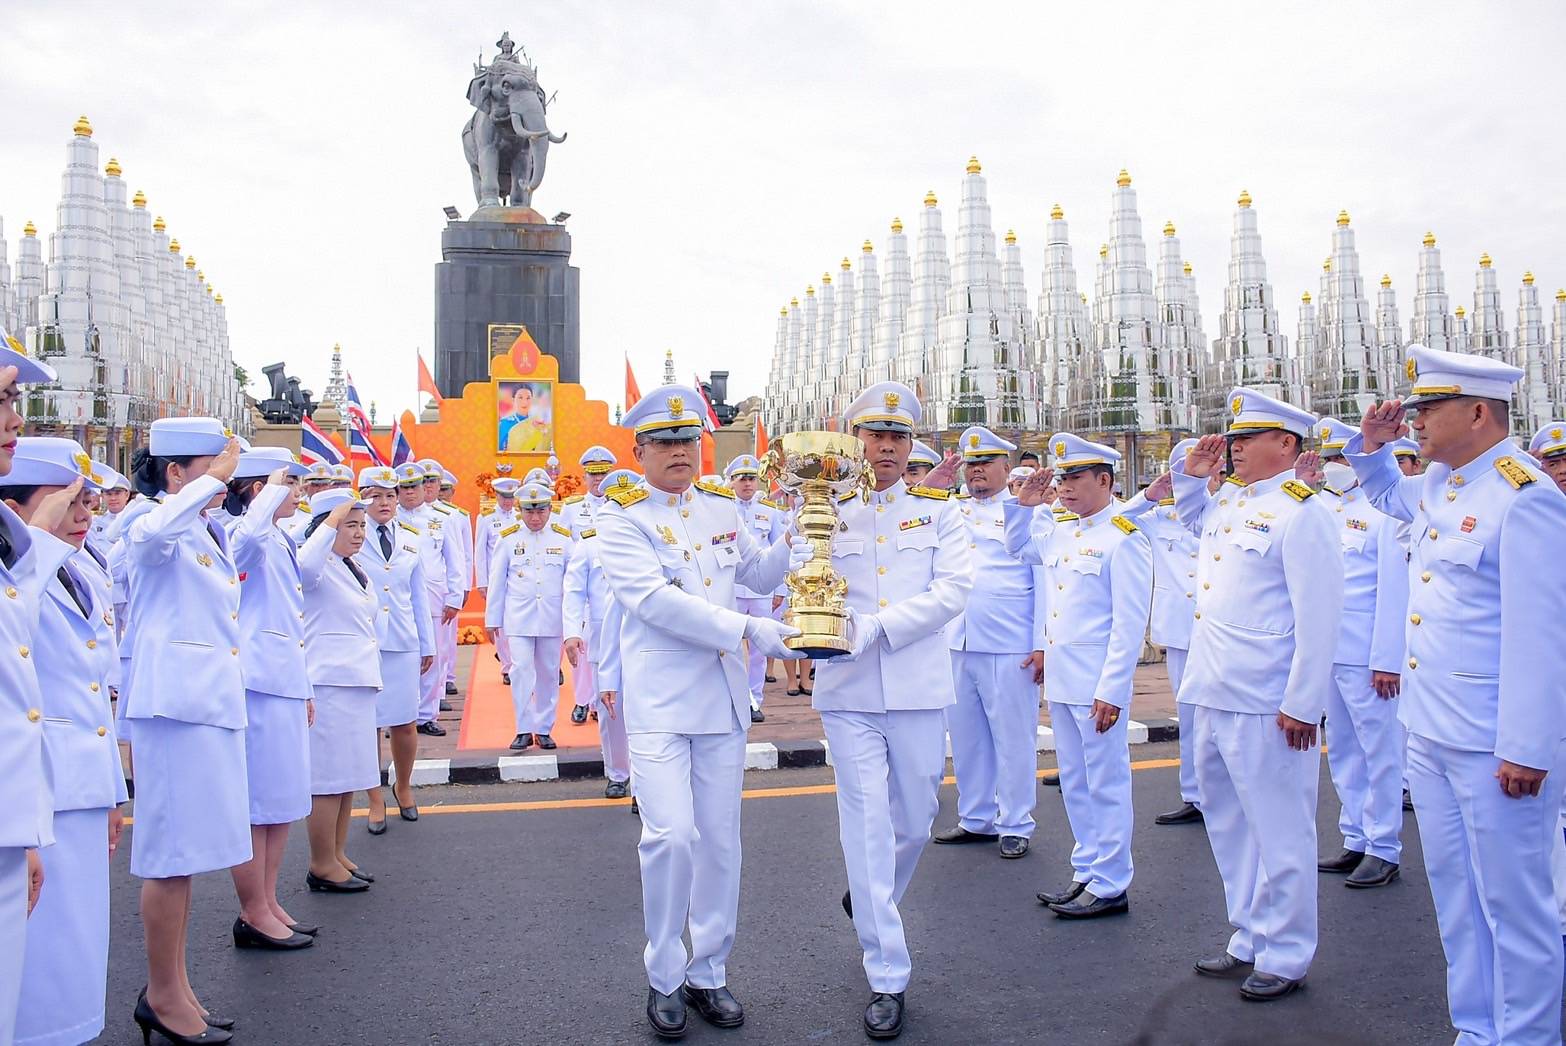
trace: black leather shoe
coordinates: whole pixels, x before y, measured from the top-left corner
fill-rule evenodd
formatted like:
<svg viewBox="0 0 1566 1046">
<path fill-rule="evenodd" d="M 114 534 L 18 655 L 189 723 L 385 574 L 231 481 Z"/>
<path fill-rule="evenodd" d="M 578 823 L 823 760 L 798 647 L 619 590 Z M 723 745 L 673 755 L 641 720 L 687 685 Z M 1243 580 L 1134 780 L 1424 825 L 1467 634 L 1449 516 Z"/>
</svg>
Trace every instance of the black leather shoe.
<svg viewBox="0 0 1566 1046">
<path fill-rule="evenodd" d="M 1250 973 L 1254 967 L 1252 962 L 1241 960 L 1229 953 L 1225 952 L 1218 956 L 1201 959 L 1194 964 L 1195 971 L 1203 976 L 1226 978 Z"/>
<path fill-rule="evenodd" d="M 1057 892 L 1041 892 L 1035 895 L 1040 903 L 1046 905 L 1066 904 L 1074 900 L 1086 890 L 1086 882 L 1073 881 L 1066 890 Z"/>
<path fill-rule="evenodd" d="M 531 747 L 533 743 L 533 735 L 530 733 L 519 733 L 509 745 L 509 749 L 513 751 L 524 751 Z"/>
<path fill-rule="evenodd" d="M 312 892 L 343 893 L 353 893 L 362 892 L 369 889 L 370 884 L 364 880 L 351 876 L 346 881 L 338 882 L 317 876 L 312 872 L 307 871 L 306 884 Z"/>
<path fill-rule="evenodd" d="M 663 994 L 650 987 L 646 1009 L 646 1014 L 656 1036 L 668 1040 L 677 1040 L 684 1036 L 686 1029 L 686 1007 L 679 994 Z"/>
<path fill-rule="evenodd" d="M 1366 856 L 1363 852 L 1344 849 L 1337 857 L 1318 861 L 1318 871 L 1334 873 L 1348 873 L 1353 871 Z"/>
<path fill-rule="evenodd" d="M 356 867 L 349 873 L 352 877 L 367 883 L 372 883 L 376 881 L 374 875 Z"/>
<path fill-rule="evenodd" d="M 540 748 L 546 750 L 553 750 L 558 747 L 556 743 L 549 734 L 543 733 L 537 735 L 537 742 Z"/>
<path fill-rule="evenodd" d="M 767 683 L 777 683 L 777 678 L 770 675 L 766 675 L 763 680 Z"/>
<path fill-rule="evenodd" d="M 510 686 L 511 684 L 511 680 L 509 672 L 502 672 L 501 679 L 503 685 Z"/>
<path fill-rule="evenodd" d="M 571 722 L 578 725 L 583 724 L 587 721 L 588 711 L 588 707 L 584 705 L 575 705 L 570 716 Z"/>
<path fill-rule="evenodd" d="M 714 988 L 697 988 L 687 984 L 682 987 L 682 998 L 708 1023 L 720 1028 L 731 1028 L 741 1026 L 744 1022 L 744 1013 L 742 1007 L 725 985 Z"/>
<path fill-rule="evenodd" d="M 1078 898 L 1071 902 L 1060 904 L 1052 904 L 1048 907 L 1061 919 L 1087 919 L 1127 913 L 1129 908 L 1127 891 L 1117 896 L 1108 898 L 1100 898 L 1085 890 Z"/>
<path fill-rule="evenodd" d="M 306 935 L 313 937 L 319 934 L 321 927 L 318 925 L 311 925 L 296 923 L 292 923 L 289 927 L 293 932 Z"/>
<path fill-rule="evenodd" d="M 607 784 L 604 792 L 605 798 L 614 799 L 622 799 L 626 797 L 628 793 L 628 789 L 627 782 L 610 780 Z"/>
<path fill-rule="evenodd" d="M 301 949 L 313 945 L 315 937 L 292 931 L 287 938 L 274 938 L 258 930 L 241 918 L 236 918 L 232 928 L 232 934 L 235 947 L 243 949 L 278 950 L 284 951 Z"/>
<path fill-rule="evenodd" d="M 638 800 L 634 795 L 631 798 L 630 810 L 633 815 L 640 817 Z"/>
<path fill-rule="evenodd" d="M 1345 881 L 1344 885 L 1349 888 L 1364 889 L 1384 886 L 1399 878 L 1400 866 L 1395 863 L 1367 854 Z"/>
<path fill-rule="evenodd" d="M 1041 782 L 1045 785 L 1055 787 L 1060 787 L 1060 777 L 1058 771 L 1053 770 L 1045 771 L 1041 778 Z"/>
<path fill-rule="evenodd" d="M 232 1031 L 236 1025 L 236 1021 L 231 1018 L 226 1018 L 210 1013 L 203 1014 L 203 1019 L 209 1028 L 219 1029 L 225 1031 Z"/>
<path fill-rule="evenodd" d="M 394 786 L 392 792 L 392 798 L 394 803 L 398 806 L 400 819 L 410 822 L 415 822 L 419 820 L 419 810 L 416 802 L 404 804 L 396 797 L 396 791 Z"/>
<path fill-rule="evenodd" d="M 440 737 L 446 736 L 447 731 L 432 720 L 418 723 L 416 727 L 416 732 L 422 735 Z"/>
<path fill-rule="evenodd" d="M 1027 838 L 1018 836 L 1001 836 L 999 850 L 1001 858 L 1013 859 L 1025 857 L 1029 850 L 1030 843 Z"/>
<path fill-rule="evenodd" d="M 165 1026 L 152 1009 L 146 998 L 146 990 L 143 989 L 137 1001 L 133 1014 L 133 1019 L 140 1028 L 145 1042 L 150 1043 L 151 1033 L 155 1031 L 169 1042 L 177 1044 L 221 1044 L 230 1042 L 232 1038 L 231 1031 L 208 1024 L 205 1030 L 198 1035 L 190 1036 L 182 1035 Z"/>
<path fill-rule="evenodd" d="M 750 721 L 753 723 L 760 723 L 765 722 L 765 716 L 760 708 L 752 708 L 750 712 Z"/>
<path fill-rule="evenodd" d="M 1402 807 L 1404 811 L 1414 811 L 1414 806 L 1410 791 L 1405 788 L 1402 792 Z"/>
<path fill-rule="evenodd" d="M 1203 821 L 1201 811 L 1191 803 L 1183 803 L 1178 809 L 1157 815 L 1154 820 L 1156 825 L 1173 825 Z"/>
<path fill-rule="evenodd" d="M 1251 1001 L 1270 1001 L 1281 998 L 1304 986 L 1304 978 L 1291 979 L 1254 970 L 1241 984 L 1240 991 L 1242 998 Z"/>
<path fill-rule="evenodd" d="M 841 900 L 841 905 L 847 916 L 851 919 L 853 918 L 853 907 L 851 895 L 851 890 L 845 890 Z"/>
<path fill-rule="evenodd" d="M 458 694 L 458 690 L 454 682 L 446 682 L 444 688 L 444 693 L 448 696 L 455 696 Z"/>
<path fill-rule="evenodd" d="M 932 842 L 938 844 L 956 844 L 995 843 L 999 838 L 998 833 L 981 833 L 968 830 L 960 826 L 949 829 L 935 834 L 932 838 Z"/>
<path fill-rule="evenodd" d="M 884 1040 L 898 1037 L 902 1030 L 904 1013 L 905 993 L 878 993 L 874 994 L 864 1013 L 864 1025 L 867 1036 L 872 1039 Z"/>
<path fill-rule="evenodd" d="M 367 832 L 373 836 L 383 835 L 387 830 L 386 822 L 384 818 L 379 821 L 367 820 Z"/>
</svg>

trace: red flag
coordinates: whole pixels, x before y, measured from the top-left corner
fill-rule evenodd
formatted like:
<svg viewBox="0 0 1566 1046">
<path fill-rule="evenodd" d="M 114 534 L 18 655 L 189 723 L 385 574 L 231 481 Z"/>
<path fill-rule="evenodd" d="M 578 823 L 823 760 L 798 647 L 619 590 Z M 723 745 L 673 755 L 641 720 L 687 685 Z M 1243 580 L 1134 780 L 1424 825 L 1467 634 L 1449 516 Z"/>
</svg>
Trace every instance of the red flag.
<svg viewBox="0 0 1566 1046">
<path fill-rule="evenodd" d="M 693 386 L 700 394 L 704 410 L 704 416 L 703 420 L 704 426 L 708 431 L 715 431 L 721 427 L 710 398 L 698 376 L 693 376 Z"/>
<path fill-rule="evenodd" d="M 769 444 L 767 431 L 761 418 L 758 414 L 755 421 L 755 455 L 759 460 L 766 454 Z"/>
<path fill-rule="evenodd" d="M 435 381 L 421 355 L 416 353 L 418 362 L 418 387 L 420 391 L 428 393 L 439 403 L 443 400 Z"/>
<path fill-rule="evenodd" d="M 624 409 L 628 411 L 642 396 L 635 378 L 627 354 L 625 360 L 625 388 Z"/>
</svg>

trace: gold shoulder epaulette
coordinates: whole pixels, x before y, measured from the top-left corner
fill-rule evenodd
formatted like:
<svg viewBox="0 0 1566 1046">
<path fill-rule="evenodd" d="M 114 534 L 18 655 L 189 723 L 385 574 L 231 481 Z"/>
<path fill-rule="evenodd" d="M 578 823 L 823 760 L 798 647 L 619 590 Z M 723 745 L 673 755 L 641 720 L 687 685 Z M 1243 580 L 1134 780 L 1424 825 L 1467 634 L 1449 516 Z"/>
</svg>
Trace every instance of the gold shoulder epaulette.
<svg viewBox="0 0 1566 1046">
<path fill-rule="evenodd" d="M 581 494 L 575 494 L 566 498 L 562 501 L 562 505 L 568 505 L 575 504 L 584 500 L 585 495 Z"/>
<path fill-rule="evenodd" d="M 437 501 L 430 503 L 430 507 L 434 510 L 443 514 L 451 514 L 452 509 Z"/>
<path fill-rule="evenodd" d="M 1495 460 L 1494 465 L 1497 470 L 1515 490 L 1535 482 L 1535 478 L 1525 467 L 1510 456 L 1504 456 Z"/>
<path fill-rule="evenodd" d="M 649 494 L 645 487 L 637 486 L 626 489 L 617 489 L 609 494 L 608 498 L 622 508 L 627 508 L 647 498 Z"/>
<path fill-rule="evenodd" d="M 952 497 L 950 491 L 920 485 L 908 488 L 908 495 L 935 500 L 948 500 Z"/>
<path fill-rule="evenodd" d="M 494 514 L 495 510 L 493 507 L 482 509 L 480 515 L 486 517 Z"/>
<path fill-rule="evenodd" d="M 1124 533 L 1129 534 L 1137 531 L 1138 527 L 1129 519 L 1122 515 L 1114 515 L 1111 519 L 1112 524 Z"/>
<path fill-rule="evenodd" d="M 1315 492 L 1308 486 L 1300 481 L 1291 479 L 1283 482 L 1281 488 L 1284 492 L 1297 501 L 1302 502 L 1313 496 Z"/>
<path fill-rule="evenodd" d="M 779 502 L 766 498 L 762 498 L 761 503 L 766 506 L 779 511 L 788 511 L 788 506 Z"/>
<path fill-rule="evenodd" d="M 958 493 L 955 497 L 959 500 L 964 500 L 971 499 L 971 495 L 967 493 Z"/>
<path fill-rule="evenodd" d="M 732 500 L 736 498 L 733 490 L 726 486 L 722 485 L 698 480 L 694 485 L 698 489 L 710 494 L 727 498 Z"/>
<path fill-rule="evenodd" d="M 1171 497 L 1169 498 L 1161 499 L 1156 503 L 1160 506 L 1167 506 L 1175 504 L 1175 499 Z"/>
<path fill-rule="evenodd" d="M 1241 479 L 1236 476 L 1231 474 L 1225 478 L 1225 482 L 1239 486 L 1245 486 L 1247 485 L 1246 481 Z"/>
<path fill-rule="evenodd" d="M 1080 519 L 1080 515 L 1073 513 L 1056 511 L 1054 515 L 1055 522 L 1065 522 L 1074 521 Z"/>
<path fill-rule="evenodd" d="M 521 524 L 513 524 L 500 531 L 499 536 L 503 538 L 517 532 L 521 528 Z"/>
<path fill-rule="evenodd" d="M 859 496 L 859 492 L 856 490 L 851 490 L 837 496 L 837 502 L 840 503 Z"/>
<path fill-rule="evenodd" d="M 583 530 L 581 534 L 581 538 L 584 539 L 592 538 L 596 536 L 596 528 L 589 528 Z"/>
<path fill-rule="evenodd" d="M 420 533 L 419 529 L 403 521 L 398 521 L 401 528 L 411 533 L 416 534 Z"/>
<path fill-rule="evenodd" d="M 571 536 L 571 529 L 552 522 L 551 527 L 552 530 L 564 536 L 569 537 Z"/>
<path fill-rule="evenodd" d="M 302 498 L 297 502 L 297 511 L 306 513 L 310 512 L 308 501 Z"/>
</svg>

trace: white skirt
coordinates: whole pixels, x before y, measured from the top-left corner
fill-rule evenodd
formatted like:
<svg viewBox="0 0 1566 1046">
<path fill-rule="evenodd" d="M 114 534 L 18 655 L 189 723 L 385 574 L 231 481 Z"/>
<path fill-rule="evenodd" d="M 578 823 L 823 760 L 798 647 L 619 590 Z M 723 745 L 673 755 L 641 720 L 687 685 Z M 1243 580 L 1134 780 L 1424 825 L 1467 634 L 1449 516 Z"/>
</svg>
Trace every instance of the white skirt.
<svg viewBox="0 0 1566 1046">
<path fill-rule="evenodd" d="M 40 849 L 46 884 L 27 926 L 22 973 L 22 990 L 16 1018 L 15 1039 L 17 1046 L 75 1046 L 95 1038 L 104 1029 L 110 907 L 109 894 L 108 809 L 101 808 L 54 813 L 55 845 Z"/>
<path fill-rule="evenodd" d="M 310 769 L 312 795 L 334 795 L 375 788 L 380 780 L 376 731 L 376 690 L 372 687 L 344 687 L 319 685 L 314 686 L 315 722 L 310 731 Z"/>
<path fill-rule="evenodd" d="M 22 975 L 23 949 L 10 942 L 26 941 L 28 879 L 26 868 L 26 851 L 20 847 L 0 847 L 0 941 L 7 942 L 0 950 L 0 1029 L 9 1029 L 14 1025 Z"/>
<path fill-rule="evenodd" d="M 311 811 L 310 742 L 306 701 L 267 694 L 247 689 L 245 744 L 249 791 L 249 820 L 252 825 L 288 824 L 305 816 Z"/>
<path fill-rule="evenodd" d="M 170 878 L 229 868 L 252 859 L 244 730 L 189 723 L 165 718 L 134 720 L 133 777 L 135 792 L 130 871 L 140 878 Z"/>
<path fill-rule="evenodd" d="M 382 648 L 380 656 L 382 687 L 376 698 L 376 727 L 400 726 L 414 723 L 417 719 L 421 693 L 419 668 L 421 658 L 417 651 L 389 651 Z"/>
<path fill-rule="evenodd" d="M 132 721 L 125 717 L 125 712 L 128 706 L 128 689 L 126 682 L 130 676 L 131 657 L 123 655 L 119 660 L 119 682 L 116 687 L 117 698 L 115 702 L 115 727 L 118 740 L 127 744 L 132 744 Z"/>
</svg>

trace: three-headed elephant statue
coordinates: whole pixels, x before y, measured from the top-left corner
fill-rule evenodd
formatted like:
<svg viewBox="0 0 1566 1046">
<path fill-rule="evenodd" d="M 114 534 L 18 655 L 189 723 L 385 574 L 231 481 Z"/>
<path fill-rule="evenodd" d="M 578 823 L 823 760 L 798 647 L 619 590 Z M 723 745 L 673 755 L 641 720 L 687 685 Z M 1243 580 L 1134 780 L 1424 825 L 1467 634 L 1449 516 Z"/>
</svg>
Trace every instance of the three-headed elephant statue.
<svg viewBox="0 0 1566 1046">
<path fill-rule="evenodd" d="M 500 206 L 503 200 L 512 207 L 531 206 L 532 195 L 543 179 L 549 145 L 564 142 L 567 135 L 553 135 L 546 122 L 546 99 L 531 69 L 518 63 L 497 61 L 474 77 L 468 88 L 468 100 L 477 109 L 462 131 L 463 151 L 471 169 L 478 207 Z"/>
</svg>

